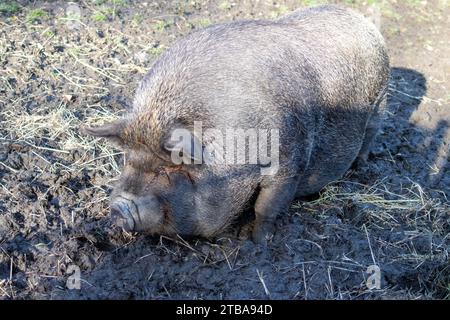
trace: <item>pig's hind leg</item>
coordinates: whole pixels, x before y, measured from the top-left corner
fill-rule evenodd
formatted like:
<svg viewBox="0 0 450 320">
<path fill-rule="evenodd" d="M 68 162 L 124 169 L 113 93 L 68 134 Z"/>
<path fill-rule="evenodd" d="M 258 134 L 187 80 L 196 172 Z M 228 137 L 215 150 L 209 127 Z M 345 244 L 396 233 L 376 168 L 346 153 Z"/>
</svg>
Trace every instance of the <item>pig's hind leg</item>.
<svg viewBox="0 0 450 320">
<path fill-rule="evenodd" d="M 386 97 L 383 97 L 375 106 L 373 113 L 371 114 L 366 126 L 365 134 L 364 139 L 355 163 L 357 167 L 361 167 L 365 165 L 367 161 L 370 149 L 377 134 L 378 133 L 386 105 Z"/>
<path fill-rule="evenodd" d="M 272 236 L 274 227 L 275 220 L 279 213 L 283 212 L 288 210 L 291 203 L 295 197 L 298 181 L 298 177 L 281 178 L 277 177 L 268 183 L 262 183 L 255 203 L 255 219 L 252 236 L 254 243 L 264 243 Z"/>
</svg>

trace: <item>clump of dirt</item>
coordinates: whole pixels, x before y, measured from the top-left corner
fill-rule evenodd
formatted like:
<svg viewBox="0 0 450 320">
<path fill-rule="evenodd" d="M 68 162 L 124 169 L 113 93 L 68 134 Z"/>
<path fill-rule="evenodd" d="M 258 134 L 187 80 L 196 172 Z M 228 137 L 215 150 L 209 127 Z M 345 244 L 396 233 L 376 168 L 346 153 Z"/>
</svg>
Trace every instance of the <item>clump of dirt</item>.
<svg viewBox="0 0 450 320">
<path fill-rule="evenodd" d="M 323 299 L 432 299 L 449 297 L 450 195 L 449 153 L 450 131 L 448 60 L 450 45 L 445 40 L 449 10 L 439 1 L 378 4 L 372 7 L 361 1 L 354 1 L 353 6 L 377 20 L 387 40 L 393 66 L 386 119 L 374 145 L 367 167 L 350 170 L 342 180 L 328 186 L 315 198 L 299 200 L 277 222 L 277 232 L 266 248 L 246 240 L 251 224 L 237 224 L 221 237 L 213 240 L 158 237 L 124 233 L 109 223 L 107 198 L 123 164 L 123 154 L 104 141 L 83 137 L 78 132 L 79 124 L 111 121 L 131 104 L 134 88 L 159 54 L 175 40 L 192 30 L 212 23 L 242 19 L 273 18 L 299 7 L 288 1 L 270 3 L 211 1 L 176 2 L 169 4 L 132 1 L 101 1 L 69 7 L 66 2 L 40 2 L 12 1 L 13 5 L 0 7 L 0 62 L 2 67 L 0 99 L 0 298 L 87 299 L 103 298 L 134 299 Z M 73 268 L 80 270 L 82 288 L 69 290 Z M 373 289 L 370 270 L 379 267 L 380 286 Z"/>
</svg>

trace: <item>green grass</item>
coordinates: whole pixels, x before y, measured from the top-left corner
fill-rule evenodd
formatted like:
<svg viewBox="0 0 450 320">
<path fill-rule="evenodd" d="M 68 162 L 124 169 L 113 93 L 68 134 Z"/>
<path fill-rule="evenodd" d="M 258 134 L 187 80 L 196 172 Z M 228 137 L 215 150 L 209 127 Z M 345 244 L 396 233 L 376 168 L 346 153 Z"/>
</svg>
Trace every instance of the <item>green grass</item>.
<svg viewBox="0 0 450 320">
<path fill-rule="evenodd" d="M 213 22 L 208 18 L 201 18 L 193 21 L 193 24 L 198 27 L 206 27 L 212 24 Z"/>
<path fill-rule="evenodd" d="M 106 15 L 103 13 L 99 11 L 98 11 L 91 15 L 91 17 L 92 19 L 97 22 L 102 22 L 107 20 L 108 19 L 107 15 Z"/>
<path fill-rule="evenodd" d="M 171 22 L 164 20 L 159 20 L 152 24 L 153 31 L 154 30 L 160 32 L 161 32 L 170 27 L 172 24 Z"/>
<path fill-rule="evenodd" d="M 52 30 L 46 30 L 43 34 L 45 37 L 50 38 L 56 35 L 55 34 Z"/>
<path fill-rule="evenodd" d="M 117 7 L 123 7 L 127 6 L 129 1 L 127 0 L 111 0 L 111 4 Z"/>
<path fill-rule="evenodd" d="M 0 13 L 5 14 L 14 14 L 20 11 L 21 9 L 21 8 L 17 3 L 13 2 L 7 2 L 3 3 L 0 3 Z"/>
<path fill-rule="evenodd" d="M 92 0 L 92 3 L 97 6 L 108 4 L 119 7 L 123 7 L 128 5 L 130 1 L 126 0 Z"/>
<path fill-rule="evenodd" d="M 81 16 L 80 13 L 76 12 L 66 12 L 66 15 L 64 19 L 70 21 L 79 21 L 81 20 Z"/>
<path fill-rule="evenodd" d="M 300 0 L 298 4 L 299 5 L 304 7 L 317 5 L 322 3 L 322 1 L 312 0 Z"/>
<path fill-rule="evenodd" d="M 186 21 L 184 24 L 185 28 L 189 29 L 190 30 L 195 28 L 195 26 L 192 22 Z"/>
<path fill-rule="evenodd" d="M 226 0 L 224 0 L 220 2 L 218 6 L 220 10 L 226 11 L 231 9 L 231 7 L 232 7 L 230 2 Z"/>
<path fill-rule="evenodd" d="M 371 5 L 382 6 L 384 3 L 384 1 L 380 0 L 344 0 L 344 3 L 348 5 L 366 5 L 373 6 Z"/>
<path fill-rule="evenodd" d="M 154 47 L 149 50 L 149 52 L 152 56 L 157 57 L 162 54 L 165 50 L 166 49 L 162 46 L 156 46 L 158 47 Z"/>
<path fill-rule="evenodd" d="M 26 16 L 26 21 L 30 23 L 33 23 L 40 20 L 41 18 L 45 18 L 47 16 L 47 12 L 40 8 L 36 9 L 34 9 L 28 12 L 28 13 Z"/>
<path fill-rule="evenodd" d="M 93 14 L 91 15 L 91 19 L 97 22 L 103 22 L 107 20 L 112 20 L 116 18 L 116 16 L 120 15 L 122 8 L 123 8 L 129 5 L 129 0 L 94 0 L 93 3 L 96 7 Z M 132 22 L 134 23 L 134 17 Z"/>
<path fill-rule="evenodd" d="M 290 11 L 288 7 L 284 5 L 279 5 L 279 6 L 270 12 L 270 17 L 274 19 L 279 17 L 289 12 Z"/>
<path fill-rule="evenodd" d="M 143 22 L 144 18 L 143 14 L 137 13 L 135 14 L 134 15 L 132 19 L 132 25 L 137 26 L 138 26 Z"/>
<path fill-rule="evenodd" d="M 406 1 L 408 4 L 414 6 L 412 7 L 416 6 L 420 6 L 422 1 L 420 0 L 406 0 Z"/>
</svg>

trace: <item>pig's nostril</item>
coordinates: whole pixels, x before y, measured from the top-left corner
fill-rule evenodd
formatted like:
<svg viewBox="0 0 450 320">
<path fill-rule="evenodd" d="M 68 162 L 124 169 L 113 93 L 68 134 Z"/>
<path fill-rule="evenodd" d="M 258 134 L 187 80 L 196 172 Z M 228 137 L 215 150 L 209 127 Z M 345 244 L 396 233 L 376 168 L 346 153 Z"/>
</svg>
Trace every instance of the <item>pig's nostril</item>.
<svg viewBox="0 0 450 320">
<path fill-rule="evenodd" d="M 126 210 L 122 205 L 118 204 L 115 204 L 111 206 L 111 217 L 114 223 L 126 231 L 133 231 L 135 226 L 134 220 L 129 210 Z"/>
</svg>

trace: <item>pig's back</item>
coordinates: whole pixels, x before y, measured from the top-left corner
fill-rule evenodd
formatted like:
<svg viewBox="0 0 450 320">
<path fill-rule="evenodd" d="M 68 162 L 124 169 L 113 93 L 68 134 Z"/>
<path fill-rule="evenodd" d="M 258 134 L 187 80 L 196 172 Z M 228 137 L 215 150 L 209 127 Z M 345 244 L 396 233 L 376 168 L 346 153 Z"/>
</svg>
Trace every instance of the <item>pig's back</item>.
<svg viewBox="0 0 450 320">
<path fill-rule="evenodd" d="M 332 105 L 365 104 L 373 101 L 388 76 L 388 66 L 383 40 L 376 29 L 358 14 L 332 6 L 324 6 L 295 12 L 277 21 L 245 21 L 213 26 L 193 33 L 177 42 L 158 59 L 137 94 L 155 100 L 164 100 L 165 104 L 154 105 L 155 109 L 160 108 L 167 113 L 167 108 L 172 109 L 171 115 L 175 117 L 187 117 L 206 120 L 210 119 L 212 124 L 241 125 L 264 122 L 266 113 L 278 114 L 283 111 L 283 105 L 301 108 L 311 103 Z M 175 99 L 171 105 L 169 99 Z"/>
<path fill-rule="evenodd" d="M 155 130 L 151 136 L 157 146 L 161 145 L 158 138 L 166 135 L 165 130 L 174 123 L 179 122 L 192 125 L 194 121 L 202 121 L 204 127 L 225 128 L 280 128 L 280 154 L 288 154 L 288 160 L 303 159 L 300 167 L 307 165 L 310 156 L 324 154 L 346 167 L 355 158 L 362 141 L 367 120 L 372 110 L 371 105 L 387 82 L 389 71 L 388 59 L 382 37 L 373 25 L 358 14 L 332 6 L 326 6 L 295 12 L 276 21 L 246 21 L 212 26 L 193 33 L 178 41 L 157 60 L 137 91 L 134 108 L 135 114 L 150 114 Z M 321 149 L 334 146 L 340 149 L 336 152 Z"/>
</svg>

